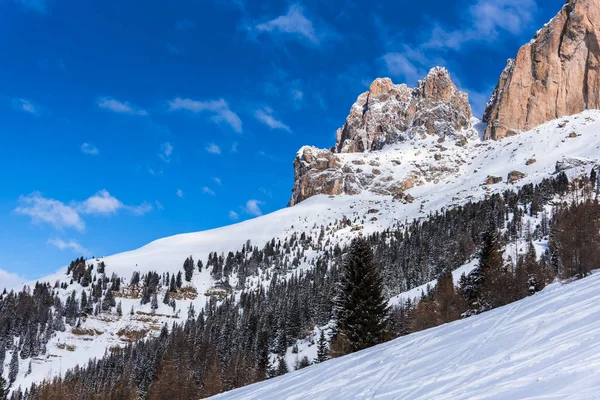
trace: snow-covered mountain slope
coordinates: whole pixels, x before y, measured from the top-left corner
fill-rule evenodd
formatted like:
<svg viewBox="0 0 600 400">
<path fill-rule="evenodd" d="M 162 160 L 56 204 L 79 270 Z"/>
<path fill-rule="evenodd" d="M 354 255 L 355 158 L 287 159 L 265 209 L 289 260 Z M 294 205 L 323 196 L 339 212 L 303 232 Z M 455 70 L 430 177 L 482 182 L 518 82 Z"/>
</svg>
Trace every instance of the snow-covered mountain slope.
<svg viewBox="0 0 600 400">
<path fill-rule="evenodd" d="M 267 381 L 219 395 L 215 399 L 263 400 L 274 399 L 382 399 L 533 399 L 548 398 L 597 399 L 600 385 L 600 354 L 597 350 L 600 345 L 600 274 L 596 273 L 590 277 L 567 284 L 555 283 L 536 295 L 487 313 L 400 338 L 388 343 Z"/>
<path fill-rule="evenodd" d="M 497 142 L 473 138 L 463 145 L 448 144 L 442 152 L 435 137 L 391 145 L 378 152 L 339 154 L 346 164 L 358 160 L 364 173 L 373 173 L 375 168 L 397 180 L 404 179 L 416 170 L 422 170 L 424 178 L 406 192 L 415 200 L 410 202 L 365 190 L 356 195 L 314 196 L 298 204 L 252 220 L 210 231 L 178 235 L 158 240 L 136 250 L 102 258 L 87 260 L 88 265 L 104 262 L 108 278 L 115 272 L 127 284 L 134 271 L 176 274 L 181 271 L 184 260 L 189 256 L 206 263 L 209 254 L 240 250 L 247 240 L 260 248 L 271 239 L 284 241 L 295 233 L 317 238 L 324 226 L 324 241 L 329 248 L 349 240 L 360 232 L 370 233 L 382 231 L 389 227 L 426 216 L 430 212 L 481 199 L 490 194 L 529 183 L 536 183 L 556 172 L 557 165 L 571 176 L 588 173 L 600 156 L 600 111 L 587 111 L 578 115 L 550 122 L 526 133 Z M 101 314 L 82 321 L 80 330 L 59 333 L 49 341 L 47 354 L 31 361 L 31 373 L 27 374 L 29 359 L 20 361 L 19 375 L 14 387 L 25 386 L 59 374 L 94 357 L 99 357 L 112 347 L 123 346 L 131 338 L 157 335 L 162 325 L 185 320 L 190 304 L 199 312 L 210 297 L 204 294 L 216 283 L 205 268 L 201 273 L 196 270 L 189 284 L 197 290 L 197 296 L 179 299 L 175 310 L 159 301 L 159 308 L 152 315 L 150 304 L 141 305 L 138 298 L 119 297 L 116 301 L 122 301 L 123 316 Z M 311 262 L 321 254 L 316 245 L 307 249 L 299 268 L 311 268 Z M 57 280 L 69 284 L 71 279 L 64 268 L 40 280 L 54 284 Z M 269 285 L 266 275 L 247 278 L 245 288 Z M 76 282 L 59 291 L 64 299 L 74 291 L 80 294 L 83 288 Z M 508 173 L 518 171 L 525 175 L 512 184 L 506 184 Z M 504 178 L 502 183 L 483 185 L 489 176 Z M 334 224 L 346 217 L 352 222 L 350 226 Z M 230 283 L 234 288 L 237 283 L 234 276 Z M 440 152 L 442 159 L 434 158 Z"/>
</svg>

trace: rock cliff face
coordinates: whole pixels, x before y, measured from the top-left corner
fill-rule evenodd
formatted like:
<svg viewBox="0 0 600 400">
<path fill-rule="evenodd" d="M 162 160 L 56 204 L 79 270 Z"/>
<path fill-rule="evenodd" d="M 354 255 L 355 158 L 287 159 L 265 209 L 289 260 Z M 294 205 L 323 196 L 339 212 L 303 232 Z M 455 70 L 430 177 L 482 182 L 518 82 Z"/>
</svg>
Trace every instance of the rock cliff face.
<svg viewBox="0 0 600 400">
<path fill-rule="evenodd" d="M 485 135 L 485 139 L 500 139 L 537 126 L 547 121 L 581 112 L 587 109 L 600 109 L 600 0 L 568 0 L 557 16 L 537 32 L 533 40 L 521 48 L 515 60 L 509 60 L 486 109 L 483 120 L 488 123 Z"/>
<path fill-rule="evenodd" d="M 388 78 L 379 78 L 372 83 L 369 91 L 360 95 L 352 107 L 343 127 L 337 130 L 337 141 L 333 151 L 340 153 L 350 153 L 381 149 L 384 145 L 427 135 L 448 136 L 454 137 L 460 131 L 469 127 L 472 114 L 467 94 L 458 91 L 446 69 L 438 67 L 432 69 L 425 79 L 419 82 L 419 87 L 413 89 L 404 84 L 396 85 Z"/>
<path fill-rule="evenodd" d="M 410 201 L 410 197 L 403 195 L 405 191 L 419 181 L 422 171 L 413 171 L 407 167 L 401 167 L 408 173 L 399 175 L 397 170 L 401 162 L 393 159 L 388 168 L 380 167 L 377 160 L 365 161 L 360 157 L 347 157 L 351 154 L 379 150 L 386 145 L 405 142 L 409 140 L 417 142 L 425 138 L 435 139 L 436 145 L 431 147 L 431 161 L 437 163 L 434 175 L 443 170 L 454 169 L 451 165 L 440 167 L 441 153 L 445 148 L 440 144 L 463 146 L 469 136 L 474 134 L 471 125 L 472 114 L 467 94 L 458 91 L 446 69 L 437 67 L 431 70 L 425 79 L 419 82 L 419 88 L 411 89 L 406 84 L 396 85 L 388 78 L 378 78 L 372 84 L 369 91 L 360 95 L 352 107 L 343 127 L 338 130 L 336 145 L 330 150 L 323 150 L 312 147 L 303 147 L 297 154 L 294 164 L 295 178 L 293 192 L 289 205 L 292 206 L 314 195 L 321 194 L 335 195 L 342 194 L 357 194 L 364 190 L 369 190 L 375 193 L 392 195 L 399 199 Z"/>
</svg>

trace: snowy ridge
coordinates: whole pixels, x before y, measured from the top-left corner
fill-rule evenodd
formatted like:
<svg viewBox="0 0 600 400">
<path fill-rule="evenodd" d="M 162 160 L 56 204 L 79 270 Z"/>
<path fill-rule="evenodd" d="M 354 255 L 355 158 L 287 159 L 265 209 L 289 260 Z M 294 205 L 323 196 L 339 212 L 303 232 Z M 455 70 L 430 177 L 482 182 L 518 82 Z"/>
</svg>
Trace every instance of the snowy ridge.
<svg viewBox="0 0 600 400">
<path fill-rule="evenodd" d="M 157 240 L 136 250 L 98 259 L 88 260 L 88 264 L 105 263 L 108 278 L 115 272 L 127 284 L 134 271 L 177 274 L 182 268 L 183 261 L 189 256 L 206 263 L 209 254 L 240 250 L 247 240 L 260 247 L 273 238 L 283 241 L 295 233 L 318 237 L 321 227 L 346 217 L 353 221 L 351 226 L 327 228 L 325 239 L 330 241 L 331 248 L 338 243 L 346 243 L 360 232 L 369 233 L 380 232 L 393 225 L 419 218 L 426 218 L 428 213 L 473 201 L 481 200 L 491 194 L 529 183 L 536 183 L 556 172 L 557 164 L 571 176 L 587 174 L 600 156 L 600 111 L 587 111 L 578 115 L 550 122 L 526 133 L 500 141 L 482 141 L 474 134 L 463 147 L 449 143 L 444 151 L 435 147 L 439 143 L 433 138 L 394 144 L 375 152 L 342 154 L 344 161 L 353 165 L 358 160 L 366 174 L 378 169 L 396 181 L 404 179 L 415 171 L 422 171 L 421 179 L 407 192 L 415 199 L 411 202 L 393 200 L 393 196 L 374 193 L 369 185 L 359 195 L 314 196 L 293 207 L 283 209 L 258 218 L 215 230 L 178 235 Z M 73 334 L 70 329 L 53 337 L 47 346 L 47 355 L 31 360 L 32 372 L 27 375 L 29 360 L 20 360 L 19 373 L 14 387 L 27 387 L 32 383 L 58 375 L 77 365 L 84 365 L 91 357 L 100 357 L 112 347 L 123 346 L 126 342 L 120 332 L 144 332 L 146 337 L 158 334 L 162 325 L 185 321 L 190 304 L 199 312 L 209 298 L 204 293 L 216 283 L 205 268 L 201 274 L 196 270 L 190 283 L 198 292 L 197 298 L 177 300 L 177 309 L 173 310 L 160 302 L 155 314 L 151 315 L 150 304 L 141 305 L 138 298 L 117 298 L 122 304 L 123 316 L 109 315 L 91 316 L 81 323 L 81 328 L 94 334 Z M 57 281 L 70 283 L 64 267 L 57 273 L 39 280 L 53 284 Z M 320 256 L 318 251 L 309 248 L 299 269 L 311 268 L 310 262 Z M 82 286 L 72 283 L 68 288 L 59 290 L 63 300 L 74 291 L 81 294 Z M 246 289 L 269 283 L 254 275 L 246 280 Z M 507 175 L 515 169 L 526 175 L 512 184 L 506 184 Z M 503 183 L 483 185 L 488 176 L 503 177 Z M 442 154 L 442 160 L 435 160 L 434 154 Z M 230 283 L 235 287 L 235 277 Z M 36 282 L 27 282 L 32 287 Z"/>
<path fill-rule="evenodd" d="M 600 344 L 600 272 L 589 277 L 569 284 L 555 283 L 536 295 L 480 315 L 417 333 L 356 353 L 320 364 L 273 379 L 212 397 L 216 399 L 238 400 L 301 399 L 381 399 L 513 399 L 544 398 L 597 399 L 600 382 L 600 354 L 597 350 Z"/>
</svg>

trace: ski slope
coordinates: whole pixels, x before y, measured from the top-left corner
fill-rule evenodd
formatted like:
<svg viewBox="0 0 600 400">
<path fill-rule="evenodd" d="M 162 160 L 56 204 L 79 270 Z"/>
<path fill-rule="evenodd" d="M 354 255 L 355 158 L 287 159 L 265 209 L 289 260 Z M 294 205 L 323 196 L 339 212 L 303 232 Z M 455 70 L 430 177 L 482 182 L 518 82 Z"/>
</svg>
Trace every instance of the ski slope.
<svg viewBox="0 0 600 400">
<path fill-rule="evenodd" d="M 273 379 L 219 395 L 214 399 L 229 400 L 360 399 L 454 399 L 598 399 L 600 393 L 600 273 L 596 273 L 590 277 L 567 284 L 555 283 L 536 295 L 483 314 L 397 339 L 370 349 L 320 364 Z"/>
</svg>

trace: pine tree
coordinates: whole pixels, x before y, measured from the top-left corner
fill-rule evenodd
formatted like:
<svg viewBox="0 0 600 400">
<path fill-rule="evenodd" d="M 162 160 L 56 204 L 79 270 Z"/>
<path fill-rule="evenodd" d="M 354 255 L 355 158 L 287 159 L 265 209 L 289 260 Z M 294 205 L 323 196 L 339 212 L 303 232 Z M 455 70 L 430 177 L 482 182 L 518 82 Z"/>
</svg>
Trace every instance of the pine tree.
<svg viewBox="0 0 600 400">
<path fill-rule="evenodd" d="M 176 286 L 179 290 L 182 286 L 182 275 L 180 270 L 177 275 L 176 282 Z"/>
<path fill-rule="evenodd" d="M 325 337 L 324 330 L 321 330 L 319 339 L 317 345 L 317 356 L 315 360 L 316 363 L 320 363 L 325 361 L 329 359 L 329 352 L 326 338 Z"/>
<path fill-rule="evenodd" d="M 192 277 L 193 277 L 194 267 L 194 261 L 191 255 L 190 257 L 185 260 L 183 266 L 183 267 L 185 274 L 185 280 L 189 282 L 190 282 Z"/>
<path fill-rule="evenodd" d="M 289 369 L 286 362 L 284 357 L 280 357 L 278 361 L 277 374 L 277 376 L 280 376 L 285 374 L 289 372 Z"/>
<path fill-rule="evenodd" d="M 151 307 L 152 313 L 156 313 L 155 312 L 158 308 L 158 302 L 156 293 L 155 292 L 152 296 L 151 303 Z"/>
<path fill-rule="evenodd" d="M 122 303 L 120 300 L 117 305 L 117 307 L 116 311 L 118 316 L 121 317 L 122 315 Z"/>
<path fill-rule="evenodd" d="M 491 227 L 486 233 L 484 239 L 484 243 L 481 252 L 479 268 L 481 272 L 479 303 L 482 311 L 507 304 L 510 301 L 508 292 L 510 291 L 512 285 L 509 281 L 509 275 L 504 266 L 503 253 L 499 235 L 495 228 Z"/>
<path fill-rule="evenodd" d="M 10 386 L 15 381 L 19 371 L 19 367 L 18 352 L 16 348 L 14 348 L 12 352 L 12 355 L 11 360 L 9 366 L 9 372 L 8 376 Z"/>
<path fill-rule="evenodd" d="M 8 392 L 6 386 L 6 382 L 0 373 L 0 400 L 3 400 L 7 398 Z"/>
<path fill-rule="evenodd" d="M 353 240 L 348 256 L 344 263 L 341 283 L 337 301 L 338 311 L 338 335 L 341 340 L 347 341 L 351 351 L 361 350 L 383 342 L 388 320 L 388 311 L 387 302 L 383 295 L 383 282 L 379 267 L 374 261 L 372 249 L 366 239 L 361 236 Z"/>
</svg>

